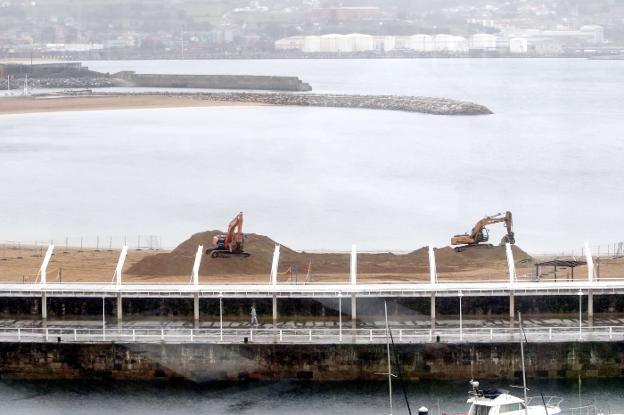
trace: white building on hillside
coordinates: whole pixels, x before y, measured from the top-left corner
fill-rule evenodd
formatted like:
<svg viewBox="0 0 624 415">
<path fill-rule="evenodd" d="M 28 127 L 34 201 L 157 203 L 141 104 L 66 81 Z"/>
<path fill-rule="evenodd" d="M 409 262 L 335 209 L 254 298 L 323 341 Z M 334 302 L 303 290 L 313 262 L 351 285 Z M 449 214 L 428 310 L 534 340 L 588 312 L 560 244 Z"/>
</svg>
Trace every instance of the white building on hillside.
<svg viewBox="0 0 624 415">
<path fill-rule="evenodd" d="M 410 37 L 410 49 L 421 52 L 431 52 L 433 49 L 433 37 L 429 35 L 423 34 L 418 34 Z"/>
</svg>

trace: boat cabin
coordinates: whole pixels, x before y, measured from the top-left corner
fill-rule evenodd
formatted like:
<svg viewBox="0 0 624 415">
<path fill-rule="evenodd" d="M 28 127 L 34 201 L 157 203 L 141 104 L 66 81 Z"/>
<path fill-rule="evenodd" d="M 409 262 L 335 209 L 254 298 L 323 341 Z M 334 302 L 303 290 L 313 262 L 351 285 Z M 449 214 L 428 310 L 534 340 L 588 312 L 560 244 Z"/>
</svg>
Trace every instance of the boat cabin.
<svg viewBox="0 0 624 415">
<path fill-rule="evenodd" d="M 467 415 L 524 415 L 525 411 L 525 405 L 522 399 L 509 394 L 507 391 L 497 389 L 495 390 L 478 390 L 474 392 L 467 402 L 472 404 Z"/>
<path fill-rule="evenodd" d="M 523 399 L 512 395 L 506 390 L 498 389 L 485 390 L 479 389 L 479 383 L 475 381 L 470 381 L 471 385 L 473 389 L 470 393 L 470 397 L 467 402 L 472 404 L 467 415 L 555 415 L 561 412 L 559 405 L 562 399 L 557 397 L 542 397 L 538 405 L 530 405 L 531 397 L 526 404 Z"/>
</svg>

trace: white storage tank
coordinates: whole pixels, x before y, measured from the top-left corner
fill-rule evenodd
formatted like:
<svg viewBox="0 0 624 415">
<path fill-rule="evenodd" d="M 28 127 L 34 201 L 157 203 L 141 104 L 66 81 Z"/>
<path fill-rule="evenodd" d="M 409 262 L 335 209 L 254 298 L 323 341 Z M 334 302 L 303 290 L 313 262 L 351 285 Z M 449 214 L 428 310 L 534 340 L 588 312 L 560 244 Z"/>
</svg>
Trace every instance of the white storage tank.
<svg viewBox="0 0 624 415">
<path fill-rule="evenodd" d="M 468 49 L 468 42 L 464 37 L 460 36 L 456 36 L 448 34 L 441 34 L 434 36 L 433 43 L 434 51 L 457 52 L 466 52 Z"/>
<path fill-rule="evenodd" d="M 423 34 L 418 34 L 410 37 L 410 49 L 421 52 L 429 52 L 433 50 L 433 37 L 429 35 Z"/>
<path fill-rule="evenodd" d="M 393 36 L 375 36 L 373 40 L 374 44 L 374 48 L 375 50 L 384 51 L 390 51 L 395 49 L 395 37 Z"/>
<path fill-rule="evenodd" d="M 590 36 L 588 40 L 591 43 L 604 43 L 604 27 L 597 25 L 585 25 L 580 28 L 580 32 L 589 34 Z"/>
<path fill-rule="evenodd" d="M 338 52 L 339 48 L 338 44 L 340 39 L 342 38 L 342 35 L 336 34 L 327 34 L 320 37 L 320 52 Z"/>
<path fill-rule="evenodd" d="M 410 49 L 410 36 L 396 36 L 395 39 L 395 49 Z"/>
<path fill-rule="evenodd" d="M 354 50 L 354 43 L 352 39 L 348 36 L 346 35 L 339 35 L 339 37 L 337 40 L 338 50 L 336 51 L 341 52 L 353 52 Z"/>
<path fill-rule="evenodd" d="M 318 36 L 305 36 L 304 38 L 304 42 L 303 51 L 306 52 L 320 52 L 320 37 Z"/>
<path fill-rule="evenodd" d="M 373 36 L 369 35 L 362 34 L 356 33 L 352 33 L 354 34 L 349 34 L 344 36 L 351 41 L 352 50 L 357 52 L 362 51 L 370 51 L 374 50 L 374 40 Z"/>
<path fill-rule="evenodd" d="M 509 50 L 511 54 L 526 54 L 528 51 L 528 40 L 525 38 L 511 38 L 509 41 Z"/>
<path fill-rule="evenodd" d="M 469 49 L 469 43 L 468 41 L 465 37 L 461 36 L 454 36 L 454 51 L 457 52 L 467 52 Z"/>
<path fill-rule="evenodd" d="M 483 33 L 478 33 L 480 34 L 475 34 L 470 37 L 470 49 L 475 50 L 496 50 L 496 46 L 497 40 L 495 35 Z"/>
<path fill-rule="evenodd" d="M 303 36 L 293 36 L 291 37 L 283 38 L 278 40 L 274 42 L 274 46 L 276 50 L 303 50 L 305 41 Z"/>
<path fill-rule="evenodd" d="M 439 34 L 434 36 L 433 41 L 433 49 L 436 51 L 451 51 L 453 47 L 454 43 L 454 36 L 447 34 Z"/>
</svg>

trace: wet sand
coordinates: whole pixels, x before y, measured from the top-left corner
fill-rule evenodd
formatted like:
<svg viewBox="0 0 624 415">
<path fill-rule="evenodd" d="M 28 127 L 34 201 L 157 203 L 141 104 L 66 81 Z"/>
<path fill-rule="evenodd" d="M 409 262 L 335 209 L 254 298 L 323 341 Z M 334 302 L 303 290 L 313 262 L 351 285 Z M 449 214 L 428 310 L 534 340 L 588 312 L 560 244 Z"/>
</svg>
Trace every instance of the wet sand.
<svg viewBox="0 0 624 415">
<path fill-rule="evenodd" d="M 47 112 L 72 111 L 111 110 L 126 109 L 167 108 L 194 107 L 231 106 L 264 105 L 202 99 L 192 96 L 142 95 L 125 95 L 103 96 L 92 96 L 60 97 L 12 97 L 0 98 L 0 114 L 13 114 Z"/>
</svg>

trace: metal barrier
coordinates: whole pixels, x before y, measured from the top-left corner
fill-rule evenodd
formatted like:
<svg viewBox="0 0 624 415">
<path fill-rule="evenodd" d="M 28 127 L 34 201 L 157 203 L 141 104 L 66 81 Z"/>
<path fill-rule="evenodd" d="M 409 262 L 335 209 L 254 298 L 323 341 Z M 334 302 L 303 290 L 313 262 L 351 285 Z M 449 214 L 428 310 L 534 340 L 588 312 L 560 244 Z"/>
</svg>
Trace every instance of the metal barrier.
<svg viewBox="0 0 624 415">
<path fill-rule="evenodd" d="M 385 328 L 364 329 L 313 328 L 309 329 L 206 329 L 130 329 L 48 328 L 0 328 L 0 342 L 19 342 L 106 343 L 181 343 L 230 344 L 250 342 L 260 344 L 273 344 L 277 343 L 290 344 L 386 344 Z M 517 328 L 464 328 L 461 334 L 459 329 L 400 329 L 392 328 L 391 332 L 395 343 L 404 344 L 453 343 L 511 343 L 521 341 Z M 624 340 L 624 326 L 600 326 L 598 327 L 587 327 L 580 331 L 578 327 L 552 327 L 526 328 L 525 332 L 529 342 L 604 342 Z"/>
</svg>

